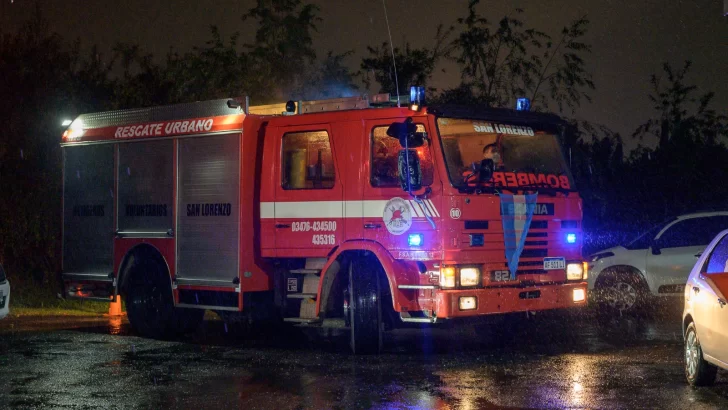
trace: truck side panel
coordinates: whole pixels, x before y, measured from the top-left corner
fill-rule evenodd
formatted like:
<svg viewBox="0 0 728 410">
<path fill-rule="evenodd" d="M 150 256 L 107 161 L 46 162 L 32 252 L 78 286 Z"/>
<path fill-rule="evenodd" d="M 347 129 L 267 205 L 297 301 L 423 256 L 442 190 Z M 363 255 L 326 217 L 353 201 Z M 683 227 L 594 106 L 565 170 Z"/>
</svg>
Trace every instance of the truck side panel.
<svg viewBox="0 0 728 410">
<path fill-rule="evenodd" d="M 113 261 L 112 242 L 114 226 L 114 147 L 110 145 L 85 145 L 87 146 L 64 147 L 63 237 L 63 271 L 69 274 L 108 276 L 113 270 Z"/>
<path fill-rule="evenodd" d="M 225 135 L 200 138 L 187 138 L 179 140 L 178 145 L 177 261 L 176 282 L 182 284 L 211 285 L 235 287 L 234 281 L 238 278 L 239 250 L 240 132 Z"/>
</svg>

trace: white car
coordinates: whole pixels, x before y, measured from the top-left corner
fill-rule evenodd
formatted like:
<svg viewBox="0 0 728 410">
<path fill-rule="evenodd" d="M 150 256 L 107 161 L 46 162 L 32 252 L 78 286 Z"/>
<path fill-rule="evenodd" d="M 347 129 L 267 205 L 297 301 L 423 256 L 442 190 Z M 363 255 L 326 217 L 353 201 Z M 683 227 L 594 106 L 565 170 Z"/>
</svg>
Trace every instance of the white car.
<svg viewBox="0 0 728 410">
<path fill-rule="evenodd" d="M 590 256 L 589 288 L 602 306 L 615 310 L 625 312 L 638 308 L 648 300 L 647 296 L 680 296 L 690 271 L 708 243 L 721 231 L 728 228 L 728 212 L 707 212 L 681 215 L 653 228 L 628 244 L 600 251 Z"/>
<path fill-rule="evenodd" d="M 10 291 L 10 285 L 8 280 L 4 268 L 0 263 L 0 319 L 4 318 L 8 315 L 9 311 Z"/>
<path fill-rule="evenodd" d="M 728 230 L 719 233 L 706 249 L 693 268 L 684 289 L 685 303 L 683 317 L 683 331 L 685 343 L 685 372 L 689 383 L 694 386 L 711 385 L 715 380 L 718 367 L 728 370 L 728 308 L 726 295 L 728 295 Z"/>
</svg>

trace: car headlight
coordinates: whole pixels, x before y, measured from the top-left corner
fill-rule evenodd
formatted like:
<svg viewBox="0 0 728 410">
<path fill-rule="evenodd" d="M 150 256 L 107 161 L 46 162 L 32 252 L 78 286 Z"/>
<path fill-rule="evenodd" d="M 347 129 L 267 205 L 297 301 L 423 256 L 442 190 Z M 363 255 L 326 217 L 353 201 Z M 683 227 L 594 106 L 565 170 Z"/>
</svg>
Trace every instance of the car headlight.
<svg viewBox="0 0 728 410">
<path fill-rule="evenodd" d="M 568 263 L 566 269 L 567 280 L 581 280 L 586 278 L 585 271 L 586 273 L 585 263 Z"/>
<path fill-rule="evenodd" d="M 460 269 L 460 286 L 476 286 L 480 284 L 480 269 L 473 267 L 465 267 Z"/>
<path fill-rule="evenodd" d="M 440 271 L 440 286 L 443 288 L 455 288 L 455 268 L 451 266 L 448 267 L 442 267 Z"/>
</svg>

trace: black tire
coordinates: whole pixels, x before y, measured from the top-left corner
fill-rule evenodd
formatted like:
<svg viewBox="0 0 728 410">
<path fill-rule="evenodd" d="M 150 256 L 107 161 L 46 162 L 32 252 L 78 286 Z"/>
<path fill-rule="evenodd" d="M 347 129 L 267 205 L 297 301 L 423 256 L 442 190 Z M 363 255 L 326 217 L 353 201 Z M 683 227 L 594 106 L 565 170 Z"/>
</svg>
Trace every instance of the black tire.
<svg viewBox="0 0 728 410">
<path fill-rule="evenodd" d="M 166 271 L 162 270 L 159 264 L 148 258 L 143 258 L 137 262 L 130 274 L 129 281 L 125 296 L 125 301 L 128 319 L 133 329 L 142 336 L 155 339 L 166 339 L 173 335 L 178 324 L 173 301 L 170 278 Z"/>
<path fill-rule="evenodd" d="M 380 285 L 379 275 L 369 260 L 354 260 L 349 266 L 349 285 L 351 322 L 350 331 L 350 346 L 354 354 L 375 354 L 380 352 L 382 348 L 382 313 Z"/>
<path fill-rule="evenodd" d="M 709 363 L 704 359 L 702 349 L 700 345 L 694 323 L 692 321 L 688 326 L 685 335 L 684 355 L 685 357 L 685 373 L 687 380 L 690 385 L 695 387 L 700 386 L 707 386 L 711 385 L 715 382 L 717 374 L 717 367 Z"/>
<path fill-rule="evenodd" d="M 647 285 L 639 274 L 634 272 L 609 272 L 600 277 L 595 285 L 596 294 L 601 313 L 633 313 L 641 310 L 645 308 L 649 293 Z"/>
</svg>

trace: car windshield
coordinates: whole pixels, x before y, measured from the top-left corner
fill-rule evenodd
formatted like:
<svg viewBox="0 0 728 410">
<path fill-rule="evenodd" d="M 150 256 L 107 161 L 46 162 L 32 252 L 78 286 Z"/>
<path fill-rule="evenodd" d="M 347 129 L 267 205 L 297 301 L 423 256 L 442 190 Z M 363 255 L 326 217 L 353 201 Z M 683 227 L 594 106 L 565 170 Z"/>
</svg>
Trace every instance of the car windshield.
<svg viewBox="0 0 728 410">
<path fill-rule="evenodd" d="M 664 227 L 675 219 L 670 219 L 660 224 L 657 224 L 641 234 L 631 241 L 624 247 L 627 249 L 633 250 L 638 249 L 646 249 L 650 247 L 657 233 Z"/>
<path fill-rule="evenodd" d="M 462 187 L 475 184 L 477 180 L 474 176 L 482 159 L 491 159 L 494 164 L 494 172 L 492 178 L 485 184 L 493 187 L 524 188 L 534 189 L 547 188 L 565 190 L 572 190 L 574 186 L 572 178 L 561 151 L 559 143 L 555 135 L 529 127 L 509 124 L 503 124 L 466 119 L 438 118 L 438 126 L 449 176 L 453 186 Z"/>
</svg>

